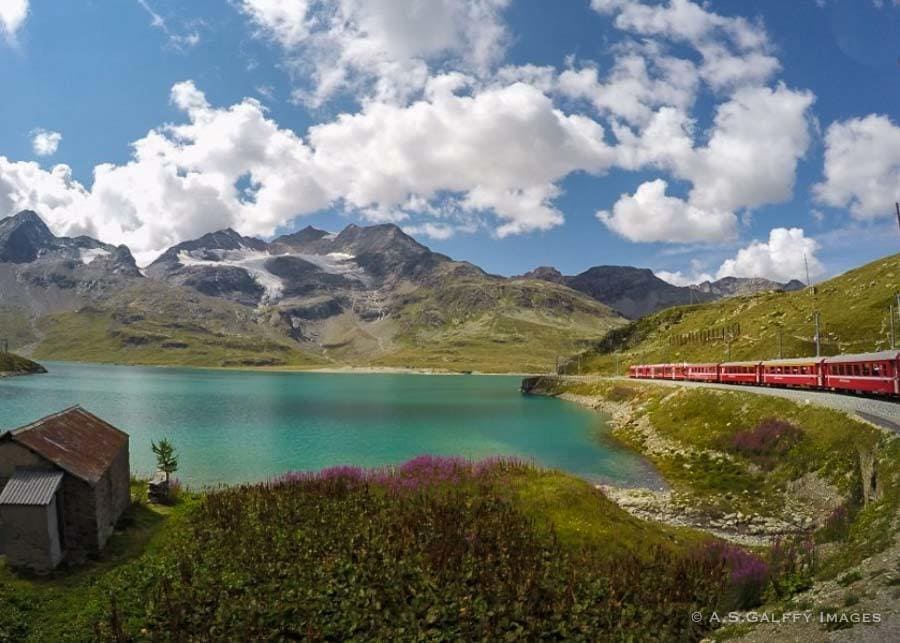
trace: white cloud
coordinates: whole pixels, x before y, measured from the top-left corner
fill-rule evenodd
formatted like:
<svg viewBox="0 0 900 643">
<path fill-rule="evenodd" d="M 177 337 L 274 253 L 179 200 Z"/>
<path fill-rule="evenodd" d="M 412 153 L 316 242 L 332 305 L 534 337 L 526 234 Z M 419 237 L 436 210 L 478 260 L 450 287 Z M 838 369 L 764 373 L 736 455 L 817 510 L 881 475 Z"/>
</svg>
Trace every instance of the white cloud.
<svg viewBox="0 0 900 643">
<path fill-rule="evenodd" d="M 453 93 L 460 79 L 444 78 L 431 83 L 427 98 L 406 107 L 372 102 L 356 115 L 344 114 L 333 122 L 311 128 L 306 141 L 272 121 L 258 101 L 248 98 L 228 108 L 215 108 L 192 82 L 177 83 L 171 90 L 171 102 L 186 114 L 187 123 L 158 127 L 133 144 L 133 158 L 123 165 L 97 165 L 90 190 L 74 181 L 66 165 L 47 172 L 34 163 L 14 163 L 0 156 L 0 216 L 26 208 L 36 209 L 59 234 L 90 234 L 112 243 L 127 243 L 143 261 L 176 242 L 229 226 L 248 234 L 267 235 L 297 216 L 338 204 L 372 219 L 393 220 L 445 216 L 447 211 L 430 205 L 453 196 L 453 208 L 465 225 L 486 212 L 497 219 L 496 232 L 499 236 L 552 227 L 562 222 L 562 215 L 551 203 L 560 192 L 555 183 L 573 171 L 603 172 L 613 160 L 613 152 L 605 145 L 603 128 L 589 118 L 561 113 L 541 91 L 521 83 L 462 96 Z M 459 227 L 459 221 L 442 221 Z M 441 235 L 439 226 L 429 230 Z"/>
<path fill-rule="evenodd" d="M 701 208 L 735 209 L 782 202 L 792 198 L 797 162 L 805 155 L 810 142 L 808 112 L 815 98 L 810 92 L 792 90 L 780 85 L 774 89 L 763 87 L 741 88 L 730 100 L 718 106 L 712 132 L 707 145 L 686 159 L 672 158 L 675 173 L 692 182 L 691 201 Z"/>
<path fill-rule="evenodd" d="M 757 85 L 765 82 L 781 68 L 778 60 L 769 53 L 771 45 L 764 27 L 760 24 L 741 17 L 728 17 L 709 11 L 700 4 L 686 0 L 672 0 L 664 4 L 649 4 L 628 0 L 593 0 L 592 7 L 600 13 L 614 15 L 614 24 L 618 29 L 647 37 L 657 37 L 692 45 L 701 55 L 700 76 L 715 90 L 725 90 L 747 85 Z"/>
<path fill-rule="evenodd" d="M 671 271 L 656 271 L 654 274 L 661 279 L 673 285 L 681 287 L 689 286 L 699 284 L 708 281 L 714 281 L 715 279 L 710 273 L 684 273 L 681 271 L 669 272 Z"/>
<path fill-rule="evenodd" d="M 56 153 L 62 138 L 61 133 L 42 129 L 36 129 L 31 132 L 32 136 L 32 144 L 33 152 L 39 156 L 50 156 Z"/>
<path fill-rule="evenodd" d="M 262 34 L 275 41 L 285 50 L 296 77 L 312 76 L 313 88 L 297 90 L 296 98 L 316 107 L 341 91 L 372 85 L 378 99 L 404 100 L 422 89 L 429 76 L 429 63 L 449 59 L 460 69 L 475 73 L 484 73 L 498 62 L 508 40 L 508 33 L 500 15 L 511 0 L 323 0 L 319 2 L 304 0 L 242 0 L 242 9 Z"/>
<path fill-rule="evenodd" d="M 634 195 L 622 195 L 614 206 L 612 212 L 602 211 L 597 214 L 597 218 L 615 232 L 631 241 L 640 242 L 671 242 L 676 243 L 721 241 L 735 237 L 737 220 L 733 212 L 712 210 L 708 211 L 702 210 L 679 198 L 666 195 L 667 183 L 660 178 L 640 185 Z"/>
<path fill-rule="evenodd" d="M 0 32 L 9 43 L 15 43 L 16 34 L 23 25 L 27 17 L 29 9 L 29 0 L 0 0 Z"/>
<path fill-rule="evenodd" d="M 650 166 L 668 170 L 678 178 L 690 182 L 692 187 L 686 200 L 665 195 L 667 183 L 660 179 L 642 184 L 634 196 L 623 195 L 610 212 L 599 212 L 598 219 L 619 234 L 632 241 L 717 242 L 732 238 L 736 231 L 736 210 L 787 201 L 792 194 L 797 163 L 805 154 L 810 142 L 807 112 L 813 101 L 811 93 L 794 91 L 781 85 L 773 90 L 765 87 L 739 89 L 729 100 L 718 107 L 708 142 L 703 147 L 693 147 L 693 121 L 680 111 L 669 107 L 659 109 L 639 135 L 622 125 L 613 128 L 622 145 L 616 148 L 618 165 L 631 170 Z"/>
<path fill-rule="evenodd" d="M 787 282 L 793 279 L 805 281 L 806 261 L 808 264 L 810 277 L 814 279 L 825 273 L 824 267 L 815 254 L 819 247 L 818 242 L 805 236 L 803 228 L 775 228 L 770 231 L 768 242 L 755 241 L 739 251 L 734 259 L 726 260 L 717 271 L 717 279 L 727 276 L 748 277 L 760 277 L 780 282 Z"/>
<path fill-rule="evenodd" d="M 430 200 L 448 192 L 462 194 L 461 207 L 469 212 L 491 210 L 503 221 L 497 231 L 500 236 L 529 230 L 549 228 L 562 222 L 562 216 L 550 203 L 559 192 L 554 183 L 573 171 L 601 172 L 609 167 L 614 153 L 605 145 L 603 128 L 587 117 L 562 114 L 542 92 L 522 82 L 461 97 L 451 90 L 458 85 L 451 81 L 431 83 L 427 98 L 407 107 L 375 102 L 366 105 L 359 114 L 340 116 L 336 121 L 311 128 L 309 136 L 317 169 L 321 172 L 330 192 L 342 195 L 347 204 L 360 209 L 376 204 L 395 208 L 414 195 Z"/>
<path fill-rule="evenodd" d="M 560 74 L 557 87 L 560 94 L 573 98 L 589 100 L 599 112 L 622 118 L 632 124 L 643 125 L 652 117 L 655 108 L 666 105 L 688 110 L 693 104 L 699 79 L 694 64 L 687 60 L 659 55 L 648 58 L 636 50 L 617 57 L 608 79 L 604 83 L 599 80 L 598 70 L 594 67 L 586 67 L 579 70 L 569 69 Z"/>
<path fill-rule="evenodd" d="M 825 180 L 813 187 L 814 195 L 821 203 L 835 207 L 848 208 L 855 219 L 868 220 L 892 215 L 894 202 L 900 201 L 900 126 L 895 125 L 887 116 L 873 115 L 834 123 L 828 128 L 825 138 Z"/>
<path fill-rule="evenodd" d="M 327 205 L 330 199 L 312 177 L 311 151 L 294 133 L 279 128 L 256 101 L 248 99 L 228 108 L 214 109 L 191 82 L 176 84 L 172 90 L 172 102 L 188 114 L 188 123 L 157 128 L 133 144 L 133 159 L 124 165 L 103 164 L 96 167 L 90 191 L 73 180 L 67 166 L 57 166 L 48 173 L 35 164 L 10 162 L 0 156 L 0 207 L 3 215 L 31 207 L 40 213 L 58 234 L 90 234 L 112 243 L 127 243 L 143 261 L 151 258 L 165 247 L 212 230 L 231 226 L 250 234 L 269 234 L 298 214 L 314 211 Z M 250 196 L 239 191 L 235 184 L 247 177 L 252 187 Z"/>
</svg>

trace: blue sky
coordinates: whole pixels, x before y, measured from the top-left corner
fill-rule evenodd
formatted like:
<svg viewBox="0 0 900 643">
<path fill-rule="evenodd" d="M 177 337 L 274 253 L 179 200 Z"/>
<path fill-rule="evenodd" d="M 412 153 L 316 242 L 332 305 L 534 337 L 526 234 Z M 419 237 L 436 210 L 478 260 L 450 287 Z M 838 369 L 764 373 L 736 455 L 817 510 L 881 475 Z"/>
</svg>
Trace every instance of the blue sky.
<svg viewBox="0 0 900 643">
<path fill-rule="evenodd" d="M 893 204 L 900 196 L 900 48 L 900 6 L 893 0 L 736 1 L 570 0 L 330 0 L 319 2 L 120 0 L 73 2 L 0 0 L 0 216 L 33 207 L 61 234 L 86 233 L 130 246 L 144 262 L 171 243 L 228 225 L 264 237 L 310 224 L 335 231 L 348 223 L 396 222 L 434 249 L 501 274 L 517 274 L 539 265 L 552 265 L 571 275 L 597 264 L 643 265 L 678 283 L 729 274 L 801 279 L 804 253 L 817 277 L 827 276 L 900 249 Z"/>
</svg>

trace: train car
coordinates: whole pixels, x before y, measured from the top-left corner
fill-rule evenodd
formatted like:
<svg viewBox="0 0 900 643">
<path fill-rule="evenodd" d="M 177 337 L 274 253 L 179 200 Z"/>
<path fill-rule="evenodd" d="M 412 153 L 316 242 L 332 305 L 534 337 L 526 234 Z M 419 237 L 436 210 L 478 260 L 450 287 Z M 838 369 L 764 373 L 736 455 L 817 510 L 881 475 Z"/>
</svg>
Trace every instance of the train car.
<svg viewBox="0 0 900 643">
<path fill-rule="evenodd" d="M 900 350 L 889 350 L 873 353 L 835 356 L 823 359 L 823 387 L 837 391 L 853 392 L 900 396 Z"/>
<path fill-rule="evenodd" d="M 706 363 L 704 364 L 687 364 L 684 366 L 685 372 L 685 376 L 683 379 L 694 381 L 716 382 L 719 381 L 719 364 L 713 363 Z"/>
<path fill-rule="evenodd" d="M 723 383 L 757 385 L 761 384 L 761 361 L 740 361 L 738 362 L 727 362 L 720 364 L 719 373 L 719 381 Z"/>
<path fill-rule="evenodd" d="M 679 364 L 672 364 L 672 379 L 677 380 L 687 380 L 687 372 L 690 365 L 684 363 Z"/>
<path fill-rule="evenodd" d="M 651 379 L 672 379 L 672 365 L 668 364 L 654 364 L 649 366 L 649 372 L 648 377 Z"/>
<path fill-rule="evenodd" d="M 763 361 L 760 366 L 760 380 L 763 385 L 772 386 L 780 386 L 804 388 L 823 388 L 822 367 L 823 357 L 816 357 L 812 358 L 798 358 Z"/>
</svg>

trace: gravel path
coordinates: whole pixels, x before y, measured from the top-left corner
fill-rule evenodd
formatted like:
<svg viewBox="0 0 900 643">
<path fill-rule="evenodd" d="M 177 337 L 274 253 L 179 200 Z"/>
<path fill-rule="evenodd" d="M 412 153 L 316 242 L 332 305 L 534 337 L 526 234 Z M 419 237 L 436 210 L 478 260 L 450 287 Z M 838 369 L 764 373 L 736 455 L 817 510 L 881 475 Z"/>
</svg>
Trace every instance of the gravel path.
<svg viewBox="0 0 900 643">
<path fill-rule="evenodd" d="M 900 433 L 900 402 L 896 402 L 871 398 L 817 391 L 747 386 L 687 381 L 655 380 L 635 380 L 637 381 L 668 386 L 679 386 L 712 388 L 724 390 L 733 390 L 785 398 L 801 402 L 807 402 L 832 408 L 856 415 L 862 419 L 898 433 Z M 633 381 L 628 378 L 609 378 L 598 376 L 564 376 L 568 379 L 587 381 L 615 379 Z"/>
</svg>

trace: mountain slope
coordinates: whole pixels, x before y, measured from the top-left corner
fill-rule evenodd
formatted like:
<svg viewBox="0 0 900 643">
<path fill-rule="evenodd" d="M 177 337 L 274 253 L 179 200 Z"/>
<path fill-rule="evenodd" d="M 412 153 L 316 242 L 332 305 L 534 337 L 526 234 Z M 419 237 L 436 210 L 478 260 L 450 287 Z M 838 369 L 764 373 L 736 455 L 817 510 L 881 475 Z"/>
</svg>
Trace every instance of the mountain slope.
<svg viewBox="0 0 900 643">
<path fill-rule="evenodd" d="M 726 277 L 712 282 L 708 281 L 690 286 L 676 286 L 657 277 L 651 270 L 624 266 L 595 266 L 575 276 L 565 276 L 555 268 L 543 266 L 524 274 L 522 278 L 538 279 L 567 286 L 585 294 L 613 308 L 630 319 L 635 319 L 675 306 L 716 300 L 722 298 L 774 290 L 796 290 L 804 287 L 803 283 L 795 280 L 784 284 L 760 278 Z"/>
<path fill-rule="evenodd" d="M 405 366 L 457 370 L 520 371 L 551 368 L 558 357 L 596 340 L 625 321 L 609 307 L 564 286 L 531 280 L 511 280 L 487 274 L 478 267 L 431 251 L 393 225 L 349 226 L 337 234 L 309 228 L 267 242 L 224 229 L 171 247 L 141 273 L 126 248 L 114 249 L 87 238 L 75 240 L 54 237 L 35 214 L 25 213 L 2 221 L 3 229 L 26 230 L 9 236 L 15 249 L 0 266 L 10 288 L 0 298 L 0 335 L 9 336 L 13 346 L 29 346 L 41 358 L 132 363 L 237 366 L 303 367 L 320 365 Z M 36 271 L 56 278 L 39 280 L 29 276 Z"/>
<path fill-rule="evenodd" d="M 585 372 L 614 372 L 617 361 L 624 367 L 633 363 L 725 361 L 729 355 L 732 360 L 752 360 L 815 355 L 814 312 L 820 311 L 821 349 L 824 355 L 881 350 L 889 347 L 889 308 L 900 286 L 900 253 L 867 264 L 809 289 L 792 292 L 772 292 L 730 298 L 700 305 L 672 308 L 633 322 L 612 332 L 593 349 L 582 355 L 581 364 Z M 577 360 L 573 360 L 566 369 L 577 369 Z"/>
</svg>

